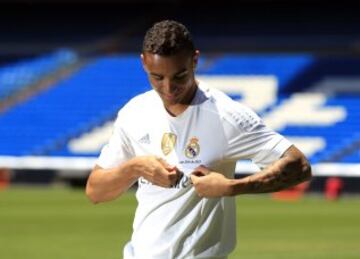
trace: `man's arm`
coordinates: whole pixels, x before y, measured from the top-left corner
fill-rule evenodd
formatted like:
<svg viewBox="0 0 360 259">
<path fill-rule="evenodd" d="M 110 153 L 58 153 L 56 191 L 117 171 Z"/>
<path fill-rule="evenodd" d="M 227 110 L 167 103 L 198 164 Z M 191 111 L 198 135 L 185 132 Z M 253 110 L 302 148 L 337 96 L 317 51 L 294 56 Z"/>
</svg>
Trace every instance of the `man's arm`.
<svg viewBox="0 0 360 259">
<path fill-rule="evenodd" d="M 92 171 L 87 181 L 86 190 L 86 194 L 93 203 L 96 203 L 114 200 L 126 191 L 137 181 L 139 177 L 143 177 L 147 180 L 156 185 L 164 187 L 169 187 L 175 183 L 179 177 L 179 173 L 176 167 L 171 167 L 163 160 L 154 156 L 143 156 L 139 157 L 135 157 L 123 163 L 117 167 L 109 169 L 104 169 L 97 165 L 95 167 Z"/>
<path fill-rule="evenodd" d="M 263 170 L 255 174 L 239 179 L 229 179 L 218 173 L 209 171 L 206 167 L 199 167 L 191 177 L 192 181 L 197 192 L 200 196 L 209 197 L 232 196 L 240 194 L 253 193 L 262 193 L 279 191 L 295 185 L 310 179 L 311 177 L 311 168 L 309 163 L 301 151 L 298 150 L 295 146 L 291 146 L 283 155 L 281 158 Z"/>
</svg>

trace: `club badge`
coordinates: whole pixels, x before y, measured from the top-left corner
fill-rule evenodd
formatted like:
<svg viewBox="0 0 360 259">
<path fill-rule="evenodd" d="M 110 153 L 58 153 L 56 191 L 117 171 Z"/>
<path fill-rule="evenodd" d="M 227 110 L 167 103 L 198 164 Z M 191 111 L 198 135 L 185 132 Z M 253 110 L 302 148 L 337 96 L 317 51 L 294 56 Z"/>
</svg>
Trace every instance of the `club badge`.
<svg viewBox="0 0 360 259">
<path fill-rule="evenodd" d="M 164 133 L 162 139 L 161 143 L 161 147 L 162 151 L 165 156 L 171 153 L 174 148 L 176 144 L 177 137 L 175 134 L 171 133 Z"/>
<path fill-rule="evenodd" d="M 194 138 L 191 138 L 189 143 L 187 145 L 185 149 L 185 156 L 188 158 L 192 159 L 199 155 L 200 151 L 200 146 L 198 142 L 199 141 L 196 137 L 192 137 Z"/>
</svg>

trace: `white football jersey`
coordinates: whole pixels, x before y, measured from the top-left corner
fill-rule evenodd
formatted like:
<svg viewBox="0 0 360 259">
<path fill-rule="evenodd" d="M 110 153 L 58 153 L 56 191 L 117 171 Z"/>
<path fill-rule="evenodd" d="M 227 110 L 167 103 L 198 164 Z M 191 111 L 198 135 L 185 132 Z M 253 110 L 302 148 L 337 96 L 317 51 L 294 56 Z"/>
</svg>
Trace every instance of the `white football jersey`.
<svg viewBox="0 0 360 259">
<path fill-rule="evenodd" d="M 139 186 L 136 195 L 138 204 L 133 225 L 133 233 L 131 239 L 124 249 L 124 259 L 217 258 L 225 258 L 234 249 L 236 242 L 236 218 L 234 197 L 210 198 L 199 198 L 190 182 L 190 174 L 198 165 L 203 165 L 223 174 L 229 178 L 233 178 L 237 160 L 250 159 L 262 168 L 277 160 L 292 145 L 284 137 L 266 127 L 255 113 L 218 90 L 208 88 L 201 82 L 191 105 L 179 116 L 173 117 L 167 113 L 158 94 L 153 90 L 137 96 L 127 103 L 119 112 L 115 124 L 113 134 L 107 145 L 103 148 L 97 163 L 101 168 L 112 168 L 135 156 L 154 155 L 161 157 L 171 165 L 176 165 L 184 174 L 177 184 L 171 188 L 165 188 L 153 185 L 141 177 L 138 182 Z"/>
</svg>

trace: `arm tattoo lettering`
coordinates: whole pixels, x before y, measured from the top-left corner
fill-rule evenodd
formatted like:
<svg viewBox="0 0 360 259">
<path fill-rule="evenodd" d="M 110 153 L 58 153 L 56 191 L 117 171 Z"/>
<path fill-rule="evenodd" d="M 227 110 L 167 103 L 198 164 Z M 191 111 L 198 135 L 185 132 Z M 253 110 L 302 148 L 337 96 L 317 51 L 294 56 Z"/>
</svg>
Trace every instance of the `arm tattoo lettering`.
<svg viewBox="0 0 360 259">
<path fill-rule="evenodd" d="M 262 171 L 256 174 L 252 175 L 248 177 L 247 188 L 247 193 L 261 193 L 279 191 L 290 187 L 300 183 L 307 180 L 311 178 L 311 171 L 310 166 L 305 157 L 295 149 L 290 148 L 280 159 L 270 166 Z"/>
</svg>

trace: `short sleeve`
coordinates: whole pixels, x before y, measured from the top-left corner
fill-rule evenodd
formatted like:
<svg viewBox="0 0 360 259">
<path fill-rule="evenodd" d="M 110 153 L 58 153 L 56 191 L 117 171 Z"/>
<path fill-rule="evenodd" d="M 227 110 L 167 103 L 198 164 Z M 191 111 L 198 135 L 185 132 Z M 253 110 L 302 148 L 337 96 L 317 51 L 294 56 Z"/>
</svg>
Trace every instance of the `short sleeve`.
<svg viewBox="0 0 360 259">
<path fill-rule="evenodd" d="M 115 122 L 113 132 L 108 142 L 102 149 L 99 157 L 97 160 L 96 164 L 103 168 L 109 169 L 117 166 L 133 157 L 133 152 L 129 141 L 127 137 L 121 124 L 121 119 L 119 115 Z"/>
<path fill-rule="evenodd" d="M 225 134 L 228 140 L 228 144 L 225 149 L 224 159 L 234 160 L 249 159 L 261 168 L 263 168 L 269 165 L 281 157 L 284 152 L 292 145 L 286 138 L 271 129 L 265 125 L 258 115 L 249 108 L 240 104 L 236 104 L 228 115 L 224 125 Z"/>
</svg>

